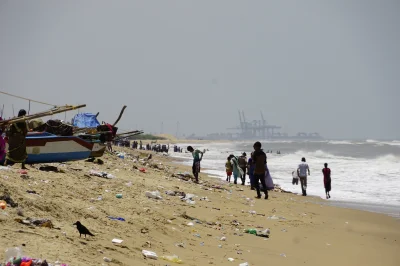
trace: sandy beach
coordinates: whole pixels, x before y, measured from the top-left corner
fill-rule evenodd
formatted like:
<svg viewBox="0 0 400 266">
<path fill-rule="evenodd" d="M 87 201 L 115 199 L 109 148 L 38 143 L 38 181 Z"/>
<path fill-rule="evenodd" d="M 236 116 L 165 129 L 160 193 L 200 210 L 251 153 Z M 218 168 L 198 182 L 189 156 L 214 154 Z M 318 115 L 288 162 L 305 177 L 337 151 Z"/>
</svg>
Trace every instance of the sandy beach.
<svg viewBox="0 0 400 266">
<path fill-rule="evenodd" d="M 230 185 L 220 180 L 211 178 L 204 174 L 200 174 L 201 184 L 196 184 L 176 177 L 176 173 L 190 171 L 188 167 L 177 164 L 173 158 L 154 154 L 150 161 L 144 162 L 149 152 L 115 148 L 126 153 L 125 159 L 109 154 L 102 157 L 103 165 L 91 162 L 79 161 L 57 166 L 59 172 L 37 170 L 40 165 L 29 166 L 28 177 L 22 177 L 17 164 L 9 170 L 0 170 L 0 196 L 7 192 L 19 206 L 14 208 L 10 206 L 0 212 L 1 238 L 0 247 L 2 251 L 9 247 L 22 246 L 25 255 L 45 259 L 51 263 L 58 261 L 71 265 L 172 265 L 176 263 L 162 260 L 160 256 L 177 255 L 185 265 L 238 265 L 246 262 L 250 265 L 366 265 L 400 266 L 400 221 L 382 214 L 328 206 L 320 199 L 312 197 L 302 197 L 291 193 L 271 192 L 269 200 L 255 199 L 255 192 L 240 185 Z M 51 220 L 53 228 L 21 224 L 15 220 L 29 218 L 47 218 Z M 195 194 L 194 204 L 181 200 L 179 196 L 165 195 L 168 190 Z M 244 233 L 247 228 L 270 229 L 270 237 L 266 238 Z M 95 235 L 80 238 L 77 229 L 72 224 L 79 221 Z M 90 175 L 91 170 L 106 172 L 116 177 L 111 179 Z M 159 260 L 144 259 L 142 250 L 155 251 Z M 157 191 L 161 193 L 162 199 L 146 198 L 145 191 Z M 121 217 L 126 221 L 110 220 L 108 216 Z M 123 240 L 122 244 L 112 244 L 114 238 Z M 104 257 L 110 258 L 112 262 L 104 262 Z M 138 171 L 142 167 L 146 169 L 145 173 Z M 122 198 L 117 198 L 115 194 L 122 194 Z M 28 194 L 28 190 L 37 192 Z M 4 251 L 0 257 L 4 260 Z"/>
</svg>

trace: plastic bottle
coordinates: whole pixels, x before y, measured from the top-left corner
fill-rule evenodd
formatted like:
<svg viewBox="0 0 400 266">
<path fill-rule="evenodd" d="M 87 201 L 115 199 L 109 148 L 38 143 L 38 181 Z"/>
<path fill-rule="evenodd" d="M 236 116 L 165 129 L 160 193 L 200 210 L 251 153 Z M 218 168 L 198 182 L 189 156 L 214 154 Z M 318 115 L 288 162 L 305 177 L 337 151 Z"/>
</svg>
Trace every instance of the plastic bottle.
<svg viewBox="0 0 400 266">
<path fill-rule="evenodd" d="M 183 264 L 183 261 L 180 259 L 179 258 L 177 255 L 173 255 L 171 256 L 162 256 L 161 258 L 164 260 L 172 262 L 179 264 Z"/>
<path fill-rule="evenodd" d="M 247 229 L 246 228 L 245 233 L 254 234 L 252 235 L 257 235 L 257 230 L 255 229 Z"/>
</svg>

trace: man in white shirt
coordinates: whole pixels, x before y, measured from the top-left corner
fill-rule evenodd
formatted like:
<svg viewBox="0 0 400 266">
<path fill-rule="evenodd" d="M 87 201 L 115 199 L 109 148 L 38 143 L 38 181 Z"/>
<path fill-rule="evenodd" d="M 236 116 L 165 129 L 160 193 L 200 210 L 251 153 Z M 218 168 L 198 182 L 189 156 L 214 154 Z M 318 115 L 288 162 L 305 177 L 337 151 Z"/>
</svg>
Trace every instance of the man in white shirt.
<svg viewBox="0 0 400 266">
<path fill-rule="evenodd" d="M 303 156 L 301 164 L 299 164 L 297 171 L 301 183 L 302 191 L 303 196 L 307 196 L 306 192 L 307 186 L 307 171 L 309 176 L 310 174 L 310 170 L 305 158 Z"/>
</svg>

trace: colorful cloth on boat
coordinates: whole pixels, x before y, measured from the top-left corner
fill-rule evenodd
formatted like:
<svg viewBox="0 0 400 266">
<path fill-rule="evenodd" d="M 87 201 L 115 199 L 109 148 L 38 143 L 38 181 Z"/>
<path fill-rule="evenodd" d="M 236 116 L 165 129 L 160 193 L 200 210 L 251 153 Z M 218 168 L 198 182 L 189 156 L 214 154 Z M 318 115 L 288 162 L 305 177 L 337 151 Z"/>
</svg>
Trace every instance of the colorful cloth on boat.
<svg viewBox="0 0 400 266">
<path fill-rule="evenodd" d="M 19 122 L 11 125 L 7 133 L 8 139 L 8 150 L 6 156 L 6 160 L 9 161 L 16 163 L 20 163 L 24 162 L 27 158 L 26 145 L 26 137 L 28 129 L 27 126 L 26 122 Z"/>
<path fill-rule="evenodd" d="M 65 124 L 59 120 L 49 120 L 44 124 L 34 129 L 37 131 L 43 132 L 44 131 L 55 135 L 62 136 L 72 136 L 73 134 L 73 127 L 69 125 Z"/>
</svg>

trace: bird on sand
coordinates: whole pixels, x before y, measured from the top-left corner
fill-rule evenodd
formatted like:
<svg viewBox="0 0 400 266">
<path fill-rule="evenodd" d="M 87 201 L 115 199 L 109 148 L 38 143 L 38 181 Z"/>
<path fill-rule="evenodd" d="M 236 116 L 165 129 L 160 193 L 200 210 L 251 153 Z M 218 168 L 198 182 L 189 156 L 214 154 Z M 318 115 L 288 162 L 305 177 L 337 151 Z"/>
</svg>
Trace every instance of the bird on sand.
<svg viewBox="0 0 400 266">
<path fill-rule="evenodd" d="M 86 235 L 94 236 L 85 226 L 80 223 L 80 221 L 78 221 L 72 225 L 76 225 L 81 237 L 82 234 L 85 235 L 85 239 L 86 237 Z"/>
</svg>

